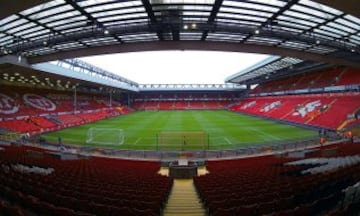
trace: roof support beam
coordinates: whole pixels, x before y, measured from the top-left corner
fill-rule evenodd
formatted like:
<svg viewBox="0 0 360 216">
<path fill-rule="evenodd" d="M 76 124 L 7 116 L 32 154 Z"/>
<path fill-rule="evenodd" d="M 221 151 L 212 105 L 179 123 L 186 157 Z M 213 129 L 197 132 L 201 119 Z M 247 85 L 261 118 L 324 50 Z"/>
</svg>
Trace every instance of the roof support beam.
<svg viewBox="0 0 360 216">
<path fill-rule="evenodd" d="M 81 7 L 73 0 L 64 0 L 69 4 L 76 10 L 80 12 L 83 16 L 87 17 L 88 21 L 92 22 L 93 24 L 98 26 L 99 27 L 104 29 L 105 31 L 105 26 L 101 23 L 97 21 L 97 19 L 92 16 L 92 15 L 87 12 Z M 110 32 L 109 35 L 116 39 L 118 42 L 122 43 L 121 39 L 117 37 L 117 36 Z M 79 43 L 83 43 L 81 42 L 79 41 Z"/>
<path fill-rule="evenodd" d="M 141 0 L 150 19 L 151 23 L 152 24 L 156 24 L 157 22 L 155 15 L 152 9 L 152 5 L 150 4 L 149 0 Z M 159 39 L 160 40 L 164 40 L 161 30 L 159 30 L 157 31 L 157 35 Z"/>
<path fill-rule="evenodd" d="M 341 15 L 336 16 L 331 19 L 324 21 L 323 23 L 319 23 L 319 24 L 308 29 L 298 33 L 299 36 L 303 35 L 307 33 L 311 33 L 314 29 L 320 28 L 319 27 L 327 24 L 328 23 L 332 22 L 341 17 L 345 15 L 343 14 L 339 14 Z M 283 43 L 287 41 L 284 39 L 277 43 L 277 46 L 281 45 Z M 316 45 L 314 43 L 314 45 L 310 47 L 308 48 L 303 49 L 303 50 L 307 50 L 313 47 L 314 46 Z"/>
<path fill-rule="evenodd" d="M 300 51 L 277 47 L 267 47 L 259 45 L 243 44 L 232 44 L 224 42 L 213 42 L 205 41 L 201 42 L 197 41 L 159 41 L 157 42 L 144 42 L 139 44 L 135 43 L 131 44 L 122 44 L 88 48 L 61 52 L 44 56 L 30 57 L 28 59 L 30 63 L 36 63 L 60 59 L 73 58 L 83 56 L 88 56 L 98 54 L 102 54 L 121 53 L 142 51 L 165 50 L 195 50 L 218 51 L 241 52 L 257 53 L 273 55 L 286 56 L 298 58 L 306 60 L 316 61 L 333 64 L 342 65 L 360 68 L 360 61 L 351 61 L 328 55 L 323 55 L 312 53 L 307 53 Z"/>
<path fill-rule="evenodd" d="M 327 5 L 331 7 L 336 8 L 340 10 L 353 15 L 354 16 L 360 17 L 360 5 L 358 0 L 345 0 L 347 1 L 341 0 L 314 0 L 317 2 L 322 4 Z"/>
<path fill-rule="evenodd" d="M 215 0 L 215 2 L 209 17 L 207 22 L 208 24 L 212 24 L 214 22 L 218 12 L 219 12 L 219 10 L 223 2 L 223 0 Z M 202 35 L 201 40 L 204 41 L 206 40 L 207 36 L 209 31 L 207 30 L 205 30 Z"/>
<path fill-rule="evenodd" d="M 330 19 L 318 24 L 318 25 L 312 27 L 307 30 L 305 30 L 300 33 L 297 34 L 300 35 L 304 34 L 308 32 L 310 33 L 316 29 L 317 29 L 322 26 L 324 26 L 329 23 L 334 21 L 339 18 L 343 17 L 345 15 L 343 12 L 342 14 L 335 16 L 331 19 Z"/>
<path fill-rule="evenodd" d="M 286 11 L 292 7 L 292 6 L 298 2 L 298 0 L 291 0 L 287 2 L 287 3 L 284 7 L 280 8 L 280 10 L 272 15 L 266 22 L 262 23 L 260 27 L 259 26 L 259 30 L 267 25 L 271 24 L 271 22 L 275 20 Z M 253 36 L 252 32 L 251 34 L 250 32 L 242 41 L 242 43 L 245 43 L 249 38 Z"/>
<path fill-rule="evenodd" d="M 43 42 L 45 41 L 52 44 L 58 44 L 62 43 L 71 42 L 88 38 L 100 37 L 98 38 L 104 37 L 104 31 L 100 28 L 95 29 L 90 29 L 78 32 L 65 37 L 61 35 L 54 36 L 49 39 L 44 40 L 40 40 L 34 41 L 30 43 L 24 43 L 10 50 L 14 53 L 30 50 L 44 46 Z M 260 36 L 275 38 L 279 40 L 287 40 L 292 38 L 298 40 L 302 41 L 308 44 L 315 44 L 317 39 L 309 35 L 298 35 L 293 33 L 277 31 L 276 32 L 269 29 L 263 29 Z M 143 25 L 144 26 L 124 27 L 122 26 L 109 28 L 109 31 L 116 35 L 133 34 L 139 32 L 145 31 L 150 27 L 147 25 Z M 217 31 L 225 32 L 229 32 L 231 34 L 246 32 L 249 34 L 255 30 L 249 27 L 235 28 L 227 26 L 221 26 L 217 25 L 216 28 Z M 350 50 L 346 48 L 342 42 L 333 41 L 325 40 L 320 40 L 321 44 L 324 46 L 341 51 L 350 53 Z M 215 29 L 215 26 L 207 25 L 198 25 L 198 30 L 202 31 Z M 163 29 L 165 29 L 163 25 L 157 25 L 151 26 L 152 31 L 157 31 Z M 169 28 L 169 33 L 171 33 L 171 28 Z M 268 49 L 267 45 L 264 49 Z M 359 58 L 359 55 L 354 57 Z"/>
<path fill-rule="evenodd" d="M 10 1 L 2 2 L 3 5 L 0 8 L 0 19 L 2 19 L 6 17 L 24 10 L 40 4 L 48 2 L 50 0 L 28 0 L 24 1 Z"/>
<path fill-rule="evenodd" d="M 41 23 L 36 20 L 34 20 L 30 18 L 27 16 L 21 15 L 23 14 L 18 13 L 17 15 L 21 18 L 25 19 L 30 22 L 32 22 L 39 26 L 44 27 L 42 28 L 50 30 L 50 32 L 55 32 L 60 35 L 64 35 L 60 32 L 58 31 L 56 31 L 53 29 Z M 57 50 L 59 49 L 55 48 L 53 49 Z M 84 43 L 83 45 L 85 45 Z"/>
<path fill-rule="evenodd" d="M 29 39 L 25 39 L 21 36 L 16 36 L 15 34 L 11 34 L 5 31 L 4 32 L 0 32 L 3 34 L 7 36 L 13 37 L 13 39 L 11 40 L 19 42 L 22 41 L 30 42 Z M 6 49 L 7 45 L 3 46 L 0 47 L 2 49 Z"/>
<path fill-rule="evenodd" d="M 66 0 L 66 4 L 67 3 L 72 6 L 75 10 L 79 11 L 83 16 L 87 17 L 88 20 L 95 22 L 97 22 L 97 20 L 88 13 L 74 1 L 72 0 Z M 101 23 L 98 24 L 102 26 L 100 27 L 103 27 Z"/>
<path fill-rule="evenodd" d="M 261 25 L 261 27 L 263 27 L 267 25 L 267 24 L 271 24 L 271 22 L 275 20 L 286 11 L 290 9 L 292 6 L 298 2 L 298 0 L 291 0 L 289 1 L 288 1 L 286 5 L 284 7 L 280 8 L 280 10 L 273 14 L 266 22 Z"/>
</svg>

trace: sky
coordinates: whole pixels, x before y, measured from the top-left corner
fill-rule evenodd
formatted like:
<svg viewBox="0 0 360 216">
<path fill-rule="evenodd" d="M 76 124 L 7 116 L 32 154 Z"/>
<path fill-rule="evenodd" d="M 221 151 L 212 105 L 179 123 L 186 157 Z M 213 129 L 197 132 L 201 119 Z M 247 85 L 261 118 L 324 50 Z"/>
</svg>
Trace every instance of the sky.
<svg viewBox="0 0 360 216">
<path fill-rule="evenodd" d="M 177 51 L 157 51 L 137 52 L 85 57 L 80 59 L 91 64 L 141 84 L 223 84 L 226 78 L 269 57 L 268 55 L 229 52 L 207 51 Z"/>
</svg>

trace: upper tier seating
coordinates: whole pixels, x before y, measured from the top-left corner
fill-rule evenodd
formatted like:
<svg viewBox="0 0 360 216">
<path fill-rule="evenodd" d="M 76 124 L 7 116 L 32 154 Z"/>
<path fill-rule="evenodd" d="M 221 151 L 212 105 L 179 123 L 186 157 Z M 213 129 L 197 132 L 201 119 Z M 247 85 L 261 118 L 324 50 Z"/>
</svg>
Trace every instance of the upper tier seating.
<svg viewBox="0 0 360 216">
<path fill-rule="evenodd" d="M 339 82 L 338 80 L 337 85 L 346 85 L 359 84 L 360 82 L 360 73 L 358 69 L 348 68 L 350 69 L 346 69 L 343 74 L 339 77 Z"/>
<path fill-rule="evenodd" d="M 76 111 L 77 114 L 73 114 L 75 109 L 74 104 L 73 93 L 64 91 L 36 89 L 24 87 L 15 87 L 5 86 L 1 86 L 0 101 L 0 128 L 23 133 L 28 132 L 33 134 L 70 126 L 98 120 L 112 116 L 128 113 L 132 111 L 113 99 L 112 103 L 113 109 L 110 109 L 106 96 L 102 95 L 91 94 L 78 92 L 77 98 Z"/>
<path fill-rule="evenodd" d="M 349 85 L 356 84 L 360 84 L 360 72 L 358 69 L 350 68 L 336 68 L 323 71 L 308 73 L 303 74 L 289 77 L 277 80 L 266 82 L 257 86 L 251 93 L 255 94 L 264 93 L 268 93 L 280 91 L 295 90 L 299 89 L 318 88 L 333 86 Z"/>
<path fill-rule="evenodd" d="M 9 130 L 23 133 L 32 132 L 39 132 L 41 128 L 35 125 L 28 119 L 25 120 L 16 120 L 0 121 L 0 128 L 4 128 Z"/>
<path fill-rule="evenodd" d="M 1 86 L 0 99 L 0 118 L 6 118 L 22 116 L 31 116 L 43 114 L 71 112 L 75 111 L 74 102 L 74 96 L 72 92 L 49 90 L 45 90 L 22 87 Z M 107 108 L 109 107 L 107 96 L 78 92 L 76 102 L 76 110 L 79 111 L 97 110 Z M 121 104 L 113 100 L 112 105 L 114 107 L 122 107 Z"/>
</svg>

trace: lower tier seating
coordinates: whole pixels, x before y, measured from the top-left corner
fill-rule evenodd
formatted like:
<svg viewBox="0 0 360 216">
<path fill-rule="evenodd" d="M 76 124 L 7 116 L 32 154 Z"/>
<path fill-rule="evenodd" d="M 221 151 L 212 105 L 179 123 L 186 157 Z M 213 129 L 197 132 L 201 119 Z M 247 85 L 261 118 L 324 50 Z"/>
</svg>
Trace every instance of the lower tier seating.
<svg viewBox="0 0 360 216">
<path fill-rule="evenodd" d="M 345 212 L 349 209 L 344 209 L 341 204 L 343 201 L 344 195 L 343 190 L 356 183 L 360 180 L 360 165 L 359 161 L 360 147 L 358 144 L 342 144 L 337 146 L 330 146 L 326 148 L 316 149 L 312 152 L 305 153 L 305 158 L 312 159 L 315 163 L 306 165 L 301 164 L 295 165 L 286 165 L 290 162 L 295 162 L 304 158 L 294 158 L 285 156 L 265 156 L 252 158 L 228 160 L 224 161 L 207 161 L 207 168 L 210 174 L 203 176 L 195 177 L 194 181 L 200 195 L 210 215 L 220 216 L 235 215 L 245 216 L 251 215 L 326 215 L 331 212 Z M 302 171 L 311 168 L 322 165 L 315 162 L 319 158 L 329 157 L 330 152 L 334 162 L 342 162 L 337 168 L 330 171 L 325 169 L 321 172 L 302 174 Z M 340 215 L 350 215 L 345 213 Z"/>
<path fill-rule="evenodd" d="M 77 160 L 61 160 L 48 156 L 44 150 L 31 147 L 10 147 L 2 147 L 0 154 L 0 213 L 8 212 L 17 215 L 85 215 L 109 216 L 113 215 L 136 216 L 153 216 L 160 215 L 169 194 L 172 184 L 172 179 L 164 176 L 160 176 L 157 172 L 160 166 L 159 162 L 135 161 L 94 157 L 90 158 L 81 158 Z M 32 168 L 45 169 L 54 169 L 50 174 L 30 173 L 13 169 L 18 164 Z"/>
<path fill-rule="evenodd" d="M 107 110 L 105 111 L 101 111 L 89 113 L 69 114 L 55 116 L 51 116 L 50 121 L 47 117 L 35 116 L 31 116 L 27 118 L 19 120 L 10 120 L 0 121 L 0 129 L 4 129 L 16 132 L 25 133 L 29 133 L 33 134 L 69 127 L 87 123 L 100 120 L 106 118 L 119 115 L 123 113 L 128 113 L 132 110 L 128 110 L 119 112 L 116 110 Z"/>
<path fill-rule="evenodd" d="M 26 120 L 17 120 L 1 121 L 0 124 L 0 128 L 6 129 L 12 131 L 14 131 L 22 133 L 32 132 L 36 132 L 40 131 L 40 128 L 32 123 L 29 119 L 24 119 Z"/>
<path fill-rule="evenodd" d="M 251 114 L 266 117 L 293 122 L 309 125 L 335 129 L 341 129 L 352 121 L 348 121 L 352 119 L 354 120 L 356 112 L 360 109 L 360 93 L 341 93 L 339 94 L 326 94 L 306 95 L 284 96 L 254 97 L 246 99 L 231 107 L 231 111 Z"/>
</svg>

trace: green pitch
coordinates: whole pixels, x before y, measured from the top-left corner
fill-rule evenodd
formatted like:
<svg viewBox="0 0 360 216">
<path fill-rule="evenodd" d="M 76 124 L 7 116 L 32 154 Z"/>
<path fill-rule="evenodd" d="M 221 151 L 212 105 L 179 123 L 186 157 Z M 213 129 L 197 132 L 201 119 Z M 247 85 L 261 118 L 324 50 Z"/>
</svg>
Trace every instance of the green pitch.
<svg viewBox="0 0 360 216">
<path fill-rule="evenodd" d="M 243 115 L 226 111 L 144 111 L 116 117 L 80 126 L 42 135 L 47 140 L 56 143 L 59 137 L 61 137 L 62 142 L 66 144 L 87 145 L 85 142 L 88 129 L 92 127 L 105 128 L 118 128 L 124 130 L 124 141 L 123 145 L 113 146 L 96 145 L 103 147 L 108 147 L 126 149 L 135 149 L 154 150 L 165 147 L 158 145 L 157 135 L 164 131 L 204 131 L 206 134 L 206 146 L 186 143 L 186 148 L 183 146 L 173 146 L 175 150 L 212 149 L 229 149 L 233 148 L 244 147 L 258 143 L 271 142 L 278 142 L 286 140 L 302 139 L 308 137 L 312 137 L 318 135 L 315 131 L 303 129 L 262 119 Z"/>
</svg>

